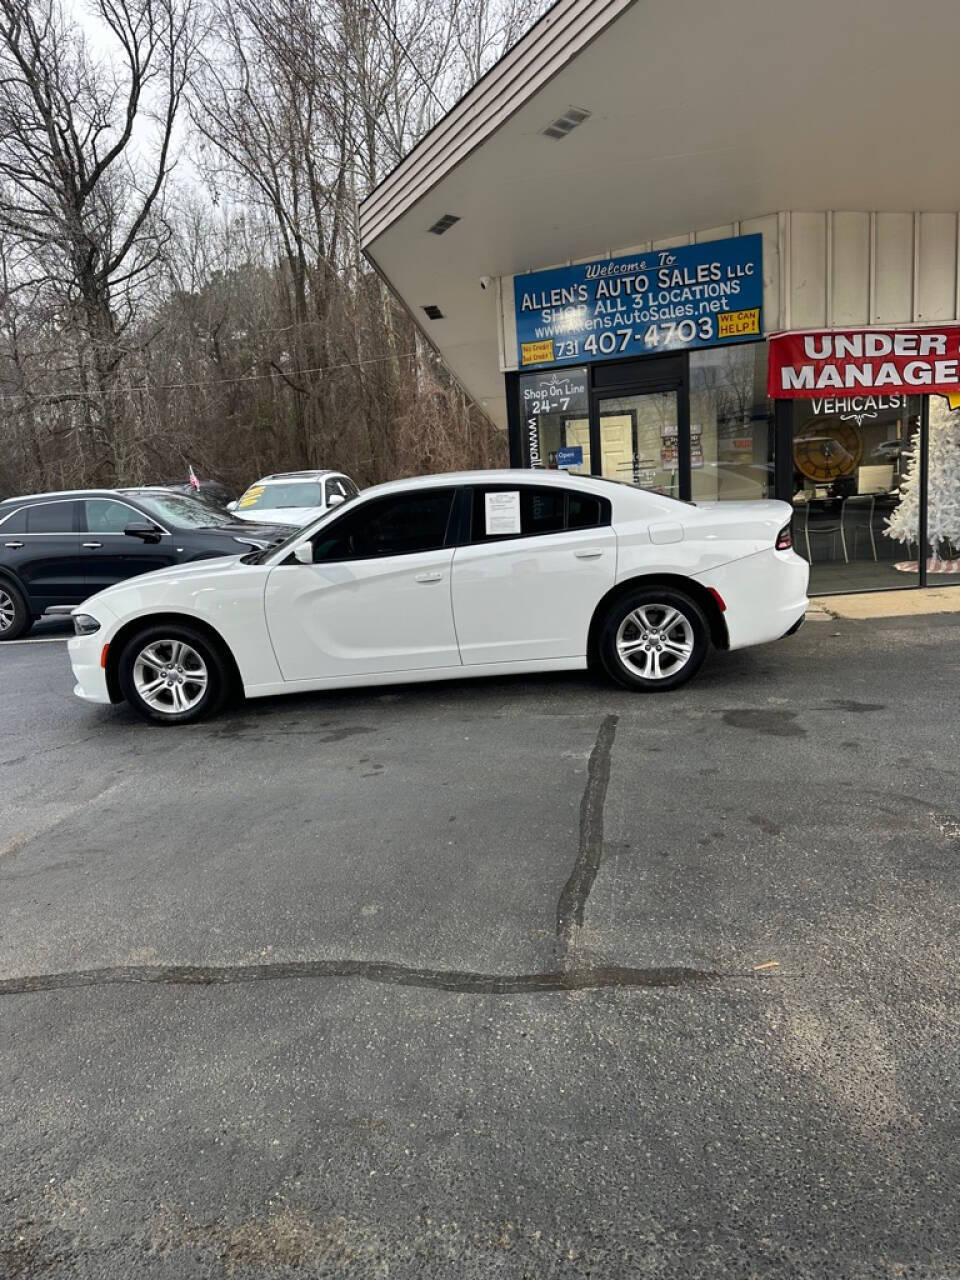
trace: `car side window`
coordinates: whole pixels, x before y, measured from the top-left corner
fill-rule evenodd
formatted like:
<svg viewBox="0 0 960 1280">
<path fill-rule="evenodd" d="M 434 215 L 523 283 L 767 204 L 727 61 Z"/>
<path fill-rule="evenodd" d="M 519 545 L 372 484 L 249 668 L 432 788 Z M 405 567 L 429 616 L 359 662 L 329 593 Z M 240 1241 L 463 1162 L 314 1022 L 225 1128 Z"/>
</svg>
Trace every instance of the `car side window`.
<svg viewBox="0 0 960 1280">
<path fill-rule="evenodd" d="M 26 533 L 70 533 L 74 531 L 74 515 L 75 503 L 70 501 L 37 504 L 28 508 L 26 514 Z"/>
<path fill-rule="evenodd" d="M 106 534 L 121 534 L 128 525 L 134 523 L 144 523 L 145 519 L 125 503 L 107 499 L 91 499 L 84 502 L 87 532 Z"/>
<path fill-rule="evenodd" d="M 20 533 L 25 533 L 27 528 L 26 513 L 26 508 L 21 508 L 17 510 L 4 521 L 0 515 L 0 535 Z"/>
<path fill-rule="evenodd" d="M 356 494 L 351 494 L 348 489 L 347 484 L 342 478 L 331 478 L 325 482 L 325 500 L 328 504 L 332 496 L 340 496 L 346 501 Z"/>
<path fill-rule="evenodd" d="M 474 489 L 471 542 L 479 543 L 513 537 L 527 537 L 606 525 L 610 523 L 610 505 L 608 501 L 582 492 L 551 486 L 497 485 Z M 486 499 L 488 494 L 516 494 L 519 511 L 519 528 L 509 529 L 509 507 L 506 508 L 506 521 L 493 519 Z"/>
<path fill-rule="evenodd" d="M 426 489 L 383 497 L 363 504 L 319 531 L 314 538 L 314 562 L 366 559 L 443 549 L 455 493 L 455 489 Z"/>
<path fill-rule="evenodd" d="M 605 505 L 599 497 L 581 492 L 567 491 L 567 529 L 581 529 L 601 526 L 610 522 L 609 512 L 603 509 Z"/>
<path fill-rule="evenodd" d="M 482 542 L 504 537 L 530 536 L 562 531 L 564 527 L 564 491 L 556 488 L 525 486 L 497 485 L 474 489 L 471 538 L 472 542 Z M 502 494 L 505 501 L 499 508 L 495 519 L 493 506 L 487 502 L 487 495 Z M 510 528 L 511 517 L 519 520 L 519 527 Z M 517 495 L 512 508 L 509 502 L 509 495 Z"/>
</svg>

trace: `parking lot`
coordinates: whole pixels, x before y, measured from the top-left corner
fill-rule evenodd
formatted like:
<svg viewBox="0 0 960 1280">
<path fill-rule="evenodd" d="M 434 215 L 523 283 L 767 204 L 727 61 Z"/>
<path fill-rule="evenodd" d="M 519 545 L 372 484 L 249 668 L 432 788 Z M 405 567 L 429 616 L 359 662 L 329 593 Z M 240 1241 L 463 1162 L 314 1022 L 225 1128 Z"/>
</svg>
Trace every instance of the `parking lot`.
<svg viewBox="0 0 960 1280">
<path fill-rule="evenodd" d="M 960 1143 L 957 889 L 960 882 L 957 619 L 952 615 L 881 622 L 815 621 L 781 644 L 713 658 L 696 681 L 673 696 L 639 697 L 581 675 L 416 686 L 254 702 L 198 727 L 149 728 L 124 708 L 89 708 L 73 698 L 65 646 L 54 635 L 0 650 L 0 1276 L 33 1277 L 602 1277 L 960 1277 Z"/>
</svg>

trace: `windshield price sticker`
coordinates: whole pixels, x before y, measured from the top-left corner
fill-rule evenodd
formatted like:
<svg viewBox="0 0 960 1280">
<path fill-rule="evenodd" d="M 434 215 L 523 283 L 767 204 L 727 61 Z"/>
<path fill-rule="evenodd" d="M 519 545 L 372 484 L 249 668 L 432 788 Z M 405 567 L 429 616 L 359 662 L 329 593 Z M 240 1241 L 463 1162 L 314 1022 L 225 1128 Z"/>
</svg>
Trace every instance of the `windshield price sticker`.
<svg viewBox="0 0 960 1280">
<path fill-rule="evenodd" d="M 487 536 L 517 534 L 521 533 L 520 506 L 520 496 L 519 491 L 485 493 L 485 529 Z"/>
<path fill-rule="evenodd" d="M 756 234 L 521 275 L 513 278 L 519 364 L 521 368 L 657 354 L 661 352 L 761 340 L 763 291 L 762 235 Z"/>
</svg>

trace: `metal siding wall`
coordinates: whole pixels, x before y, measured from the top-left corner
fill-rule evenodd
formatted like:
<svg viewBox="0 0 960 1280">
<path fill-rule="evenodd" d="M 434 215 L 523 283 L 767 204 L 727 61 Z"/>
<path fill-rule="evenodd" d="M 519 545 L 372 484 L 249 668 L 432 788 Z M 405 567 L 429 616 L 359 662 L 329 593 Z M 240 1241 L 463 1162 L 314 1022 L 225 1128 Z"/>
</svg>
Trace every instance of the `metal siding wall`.
<svg viewBox="0 0 960 1280">
<path fill-rule="evenodd" d="M 790 324 L 792 328 L 819 328 L 827 326 L 827 252 L 826 217 L 825 213 L 793 212 L 790 216 L 790 240 L 789 244 L 791 293 Z"/>
<path fill-rule="evenodd" d="M 831 320 L 833 325 L 855 327 L 870 323 L 869 297 L 870 293 L 870 215 L 866 213 L 834 212 L 832 219 L 832 243 Z"/>
<path fill-rule="evenodd" d="M 611 251 L 613 256 L 721 239 L 758 232 L 763 235 L 764 281 L 764 327 L 766 334 L 782 329 L 903 325 L 960 319 L 960 214 L 945 212 L 905 213 L 845 211 L 797 211 L 772 214 Z M 501 284 L 501 335 L 503 363 L 509 368 L 516 344 L 512 302 L 513 277 L 503 277 Z"/>
<path fill-rule="evenodd" d="M 916 319 L 923 322 L 940 321 L 954 318 L 956 306 L 957 254 L 957 215 L 953 213 L 920 213 L 919 218 L 919 268 L 916 301 Z"/>
<path fill-rule="evenodd" d="M 764 331 L 769 332 L 781 327 L 780 255 L 778 237 L 778 214 L 773 214 L 740 222 L 737 234 L 745 235 L 759 233 L 763 235 L 763 270 L 764 274 L 763 309 Z"/>
<path fill-rule="evenodd" d="M 909 213 L 878 213 L 876 217 L 875 280 L 874 305 L 872 323 L 911 323 L 913 314 L 914 215 Z"/>
</svg>

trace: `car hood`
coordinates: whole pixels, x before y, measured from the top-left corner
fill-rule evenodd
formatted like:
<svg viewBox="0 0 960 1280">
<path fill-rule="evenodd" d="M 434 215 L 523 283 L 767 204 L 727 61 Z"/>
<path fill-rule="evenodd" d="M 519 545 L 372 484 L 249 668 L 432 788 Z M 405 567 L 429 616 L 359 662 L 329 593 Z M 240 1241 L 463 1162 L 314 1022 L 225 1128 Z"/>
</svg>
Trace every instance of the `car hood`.
<svg viewBox="0 0 960 1280">
<path fill-rule="evenodd" d="M 288 533 L 291 527 L 301 527 L 325 513 L 325 508 L 319 506 L 303 508 L 259 508 L 254 512 L 246 514 L 238 510 L 232 513 L 236 516 L 245 524 L 249 522 L 267 522 L 286 525 Z"/>
<path fill-rule="evenodd" d="M 299 526 L 295 523 L 286 523 L 263 520 L 251 521 L 239 518 L 234 520 L 228 525 L 207 527 L 200 530 L 206 535 L 221 535 L 226 542 L 238 536 L 270 541 L 279 540 L 288 536 Z"/>
</svg>

